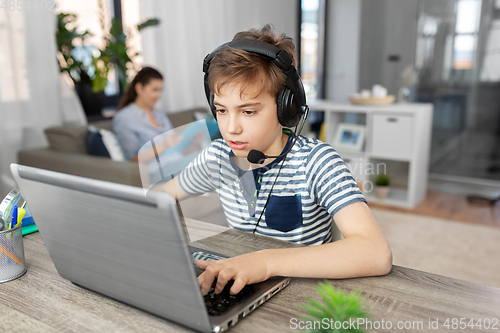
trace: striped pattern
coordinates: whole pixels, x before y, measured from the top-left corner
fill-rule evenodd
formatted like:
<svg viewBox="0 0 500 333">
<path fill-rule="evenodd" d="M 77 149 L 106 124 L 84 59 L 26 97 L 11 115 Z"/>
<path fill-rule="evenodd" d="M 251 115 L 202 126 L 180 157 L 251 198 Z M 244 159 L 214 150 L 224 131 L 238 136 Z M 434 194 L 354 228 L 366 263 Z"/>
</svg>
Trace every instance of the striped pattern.
<svg viewBox="0 0 500 333">
<path fill-rule="evenodd" d="M 273 199 L 269 202 L 257 228 L 256 233 L 287 241 L 311 245 L 317 245 L 332 241 L 332 216 L 342 208 L 354 202 L 366 201 L 342 159 L 331 146 L 318 140 L 301 136 L 287 156 L 272 192 Z M 189 194 L 196 195 L 212 191 L 217 191 L 230 227 L 249 232 L 253 231 L 262 212 L 270 191 L 282 162 L 272 163 L 270 168 L 262 167 L 259 171 L 262 176 L 254 214 L 250 217 L 248 204 L 241 192 L 241 182 L 238 182 L 237 172 L 231 164 L 232 153 L 230 147 L 220 138 L 213 142 L 179 175 L 179 182 L 183 190 Z M 301 211 L 303 215 L 280 220 L 280 211 L 286 216 L 291 211 Z M 302 207 L 289 207 L 292 202 L 297 202 Z M 266 216 L 270 225 L 266 224 Z M 298 197 L 293 200 L 289 197 Z M 280 201 L 285 203 L 280 205 Z"/>
</svg>

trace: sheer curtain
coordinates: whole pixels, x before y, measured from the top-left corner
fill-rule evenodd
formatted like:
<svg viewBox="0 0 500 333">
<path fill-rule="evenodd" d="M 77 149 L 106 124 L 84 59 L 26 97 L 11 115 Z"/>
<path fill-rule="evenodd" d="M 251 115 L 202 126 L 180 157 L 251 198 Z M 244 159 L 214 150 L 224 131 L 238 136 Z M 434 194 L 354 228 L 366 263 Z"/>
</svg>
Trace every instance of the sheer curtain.
<svg viewBox="0 0 500 333">
<path fill-rule="evenodd" d="M 43 130 L 48 127 L 65 124 L 86 124 L 86 118 L 79 102 L 74 92 L 60 75 L 56 58 L 56 46 L 55 39 L 56 17 L 54 11 L 36 11 L 20 10 L 0 9 L 0 197 L 4 196 L 15 184 L 10 172 L 9 164 L 17 161 L 17 154 L 19 150 L 39 147 L 47 145 Z"/>
<path fill-rule="evenodd" d="M 174 0 L 152 1 L 141 1 L 141 20 L 157 17 L 161 20 L 161 24 L 153 29 L 147 29 L 141 32 L 143 45 L 144 64 L 158 68 L 164 76 L 164 90 L 161 101 L 161 107 L 168 112 L 173 112 L 192 107 L 207 105 L 204 93 L 203 82 L 202 63 L 205 56 L 219 45 L 232 39 L 235 33 L 252 28 L 261 28 L 268 23 L 273 24 L 279 33 L 285 33 L 297 41 L 299 29 L 298 25 L 299 5 L 298 0 L 256 0 L 252 1 L 240 0 L 186 0 L 182 1 Z"/>
</svg>

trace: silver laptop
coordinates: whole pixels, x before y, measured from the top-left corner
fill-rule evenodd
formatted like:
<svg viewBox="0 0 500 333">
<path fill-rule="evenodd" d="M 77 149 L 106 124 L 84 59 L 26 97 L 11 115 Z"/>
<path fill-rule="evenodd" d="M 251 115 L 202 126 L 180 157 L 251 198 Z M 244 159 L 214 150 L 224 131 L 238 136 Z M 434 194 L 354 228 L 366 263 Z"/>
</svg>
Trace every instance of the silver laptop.
<svg viewBox="0 0 500 333">
<path fill-rule="evenodd" d="M 261 283 L 247 286 L 238 296 L 229 299 L 228 287 L 219 295 L 211 293 L 203 297 L 196 276 L 202 272 L 194 264 L 193 253 L 210 257 L 224 257 L 215 253 L 189 247 L 174 198 L 166 193 L 149 191 L 147 200 L 142 188 L 123 185 L 64 174 L 15 164 L 11 164 L 11 171 L 27 203 L 58 273 L 75 284 L 102 294 L 196 330 L 204 332 L 224 332 L 288 284 L 291 278 L 273 278 Z"/>
</svg>

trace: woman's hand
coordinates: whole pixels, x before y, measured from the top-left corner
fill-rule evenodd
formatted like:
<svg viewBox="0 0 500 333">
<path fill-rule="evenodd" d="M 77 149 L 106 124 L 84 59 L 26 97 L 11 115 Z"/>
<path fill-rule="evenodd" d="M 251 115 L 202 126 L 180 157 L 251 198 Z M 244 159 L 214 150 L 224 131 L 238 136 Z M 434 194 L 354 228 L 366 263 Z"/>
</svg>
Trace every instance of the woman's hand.
<svg viewBox="0 0 500 333">
<path fill-rule="evenodd" d="M 165 150 L 172 148 L 179 144 L 182 141 L 183 137 L 173 131 L 170 133 L 166 134 L 166 135 L 162 143 Z"/>
<path fill-rule="evenodd" d="M 230 290 L 230 294 L 237 294 L 248 284 L 256 283 L 267 280 L 271 276 L 270 269 L 269 256 L 266 250 L 250 253 L 231 258 L 214 261 L 208 261 L 196 260 L 196 265 L 201 269 L 206 271 L 198 276 L 198 281 L 202 290 L 203 295 L 206 295 L 210 289 L 216 276 L 217 278 L 217 284 L 215 288 L 215 292 L 220 294 L 229 280 L 233 279 L 234 283 Z"/>
<path fill-rule="evenodd" d="M 203 132 L 198 133 L 196 136 L 191 139 L 191 143 L 189 147 L 183 152 L 184 155 L 188 155 L 192 153 L 200 151 L 204 148 L 204 147 L 200 144 L 204 142 L 207 136 L 207 134 L 202 131 Z"/>
</svg>

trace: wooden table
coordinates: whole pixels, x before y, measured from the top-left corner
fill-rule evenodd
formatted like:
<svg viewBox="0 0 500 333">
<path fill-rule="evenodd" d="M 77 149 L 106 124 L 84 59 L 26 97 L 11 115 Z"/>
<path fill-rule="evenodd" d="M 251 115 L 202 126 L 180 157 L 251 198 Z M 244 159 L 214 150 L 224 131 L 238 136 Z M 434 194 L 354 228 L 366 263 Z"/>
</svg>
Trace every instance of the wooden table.
<svg viewBox="0 0 500 333">
<path fill-rule="evenodd" d="M 182 332 L 187 329 L 135 308 L 74 285 L 59 276 L 49 256 L 39 232 L 23 238 L 28 272 L 20 278 L 0 285 L 0 327 L 2 332 Z M 467 318 L 467 324 L 472 317 L 475 322 L 479 319 L 500 319 L 500 289 L 397 266 L 387 276 L 336 280 L 330 280 L 334 286 L 349 291 L 360 288 L 367 299 L 373 325 L 385 325 L 373 332 L 405 331 L 410 332 L 454 332 L 451 325 L 453 318 Z M 314 289 L 319 280 L 294 278 L 289 286 L 232 328 L 231 332 L 272 332 L 301 331 L 293 328 L 300 322 L 294 320 L 302 311 L 296 304 L 306 302 L 306 297 L 319 298 Z M 221 226 L 199 229 L 191 234 L 192 245 L 228 255 L 237 255 L 264 248 L 278 248 L 294 246 L 292 244 L 235 230 L 217 229 Z M 496 332 L 477 327 L 459 331 L 482 332 Z M 439 320 L 439 329 L 429 329 L 429 322 Z M 408 329 L 396 329 L 400 321 Z M 448 330 L 443 325 L 448 317 L 450 326 Z M 212 235 L 204 240 L 199 237 Z M 388 329 L 389 321 L 393 329 Z M 496 326 L 500 332 L 500 322 Z M 414 325 L 421 325 L 418 329 Z"/>
</svg>

